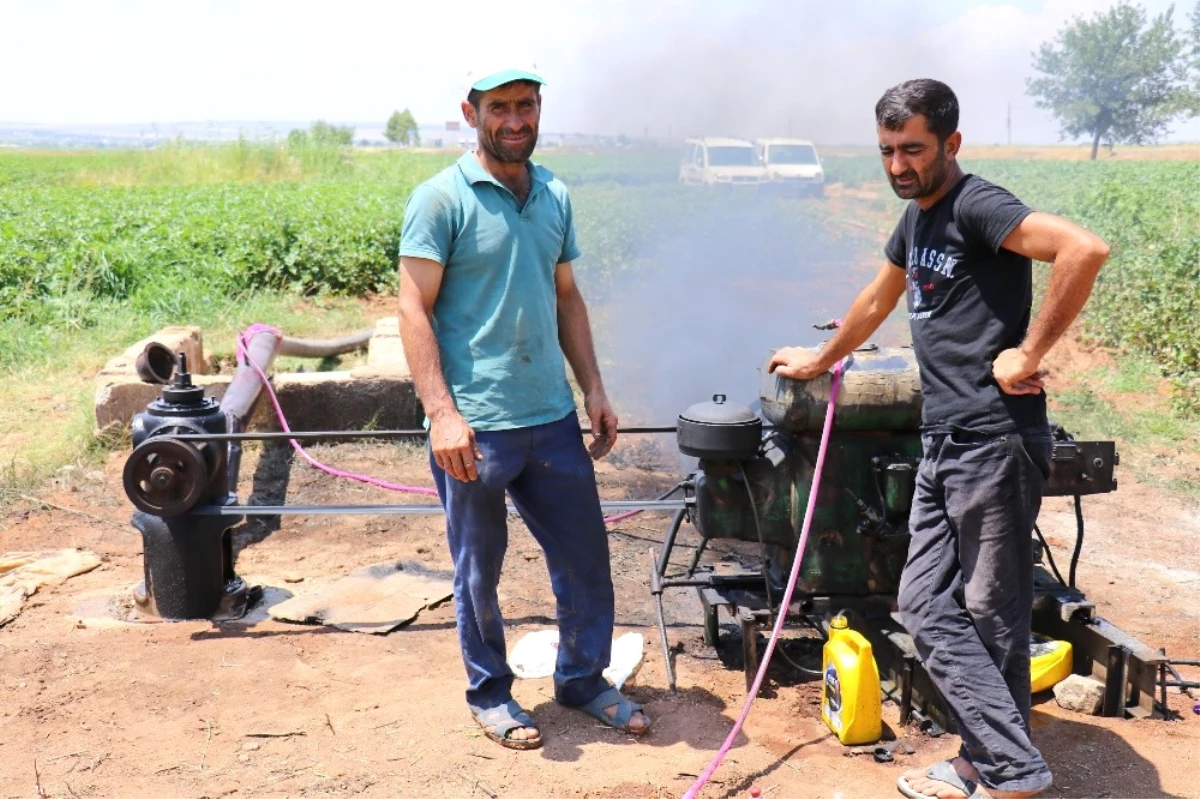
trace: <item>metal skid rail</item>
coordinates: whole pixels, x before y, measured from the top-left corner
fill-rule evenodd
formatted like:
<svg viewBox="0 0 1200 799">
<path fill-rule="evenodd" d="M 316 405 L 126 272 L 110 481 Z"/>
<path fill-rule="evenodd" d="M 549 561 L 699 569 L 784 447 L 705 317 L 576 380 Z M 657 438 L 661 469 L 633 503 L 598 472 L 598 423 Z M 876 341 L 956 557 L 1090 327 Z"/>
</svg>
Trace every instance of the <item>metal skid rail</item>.
<svg viewBox="0 0 1200 799">
<path fill-rule="evenodd" d="M 371 505 L 198 505 L 189 512 L 193 515 L 208 516 L 265 516 L 288 515 L 436 515 L 445 513 L 441 504 L 407 504 L 399 505 L 375 504 Z M 686 508 L 690 500 L 681 499 L 669 500 L 627 500 L 601 501 L 601 510 L 618 512 L 641 511 L 674 511 Z M 512 505 L 507 505 L 509 513 L 517 512 Z"/>
<path fill-rule="evenodd" d="M 382 440 L 421 438 L 429 436 L 425 429 L 354 431 L 299 431 L 237 432 L 211 432 L 200 429 L 188 419 L 161 426 L 162 432 L 152 433 L 138 444 L 129 455 L 124 468 L 123 481 L 127 496 L 139 511 L 164 518 L 193 514 L 203 516 L 224 516 L 306 514 L 342 515 L 357 514 L 414 515 L 440 513 L 442 508 L 420 505 L 238 506 L 235 500 L 243 442 Z M 674 510 L 683 506 L 676 504 L 625 504 L 619 503 L 602 503 L 604 510 Z M 674 426 L 619 427 L 617 432 L 632 435 L 676 432 Z M 219 487 L 213 482 L 223 469 L 225 476 Z"/>
<path fill-rule="evenodd" d="M 158 440 L 171 439 L 182 441 L 245 441 L 332 440 L 387 439 L 422 437 L 429 435 L 426 429 L 407 429 L 401 430 L 356 431 L 278 431 L 246 433 L 172 433 L 154 437 Z M 676 433 L 675 426 L 645 426 L 639 427 L 618 428 L 618 434 L 626 435 Z"/>
</svg>

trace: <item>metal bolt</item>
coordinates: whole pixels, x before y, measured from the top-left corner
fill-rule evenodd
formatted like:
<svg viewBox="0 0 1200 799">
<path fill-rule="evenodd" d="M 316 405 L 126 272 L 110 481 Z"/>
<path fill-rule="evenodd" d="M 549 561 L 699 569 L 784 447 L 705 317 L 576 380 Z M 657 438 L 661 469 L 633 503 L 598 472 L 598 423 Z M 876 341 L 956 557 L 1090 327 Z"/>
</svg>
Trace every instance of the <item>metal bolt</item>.
<svg viewBox="0 0 1200 799">
<path fill-rule="evenodd" d="M 1099 469 L 1103 467 L 1104 463 L 1101 458 L 1098 457 L 1093 460 L 1093 468 Z"/>
<path fill-rule="evenodd" d="M 150 477 L 150 483 L 156 488 L 161 490 L 170 487 L 175 480 L 175 472 L 168 467 L 162 466 L 152 470 Z"/>
</svg>

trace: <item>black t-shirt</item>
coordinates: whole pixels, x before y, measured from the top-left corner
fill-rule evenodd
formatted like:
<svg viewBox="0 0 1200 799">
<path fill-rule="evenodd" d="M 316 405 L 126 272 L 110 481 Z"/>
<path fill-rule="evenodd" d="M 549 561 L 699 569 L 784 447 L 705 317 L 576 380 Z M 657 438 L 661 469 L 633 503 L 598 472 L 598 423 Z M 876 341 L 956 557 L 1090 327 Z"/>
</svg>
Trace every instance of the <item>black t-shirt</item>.
<svg viewBox="0 0 1200 799">
<path fill-rule="evenodd" d="M 890 263 L 906 270 L 908 315 L 923 388 L 923 428 L 940 432 L 955 427 L 997 434 L 1046 424 L 1046 394 L 1013 396 L 1002 392 L 992 375 L 992 362 L 1001 351 L 1020 345 L 1030 322 L 1032 295 L 1032 260 L 1001 247 L 1004 240 L 1032 210 L 1006 190 L 979 177 L 967 174 L 934 206 L 923 212 L 915 201 L 907 206 L 884 251 Z"/>
</svg>

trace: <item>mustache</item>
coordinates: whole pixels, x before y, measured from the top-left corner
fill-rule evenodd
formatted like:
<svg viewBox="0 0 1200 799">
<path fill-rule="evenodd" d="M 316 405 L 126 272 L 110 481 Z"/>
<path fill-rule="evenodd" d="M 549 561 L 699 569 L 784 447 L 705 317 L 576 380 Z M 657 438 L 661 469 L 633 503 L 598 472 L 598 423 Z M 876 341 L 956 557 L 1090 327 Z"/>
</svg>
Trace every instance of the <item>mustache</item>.
<svg viewBox="0 0 1200 799">
<path fill-rule="evenodd" d="M 910 179 L 915 180 L 918 176 L 916 172 L 912 170 L 910 170 L 898 176 L 892 176 L 893 182 L 901 180 L 908 180 Z"/>
<path fill-rule="evenodd" d="M 498 130 L 496 135 L 500 137 L 509 136 L 532 135 L 534 132 L 531 126 L 525 126 L 520 129 L 516 130 L 508 128 L 501 128 Z"/>
</svg>

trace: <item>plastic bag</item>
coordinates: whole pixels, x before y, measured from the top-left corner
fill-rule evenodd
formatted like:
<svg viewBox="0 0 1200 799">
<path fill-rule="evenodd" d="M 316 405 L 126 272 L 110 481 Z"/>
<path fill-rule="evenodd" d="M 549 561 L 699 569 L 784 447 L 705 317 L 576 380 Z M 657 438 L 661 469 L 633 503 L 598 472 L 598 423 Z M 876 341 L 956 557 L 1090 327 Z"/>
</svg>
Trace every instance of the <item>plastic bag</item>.
<svg viewBox="0 0 1200 799">
<path fill-rule="evenodd" d="M 545 678 L 553 675 L 558 654 L 559 634 L 557 630 L 540 630 L 528 633 L 519 639 L 509 655 L 509 664 L 516 676 L 523 679 Z M 610 663 L 603 673 L 618 689 L 638 671 L 643 660 L 644 637 L 639 633 L 630 632 L 614 638 Z"/>
</svg>

